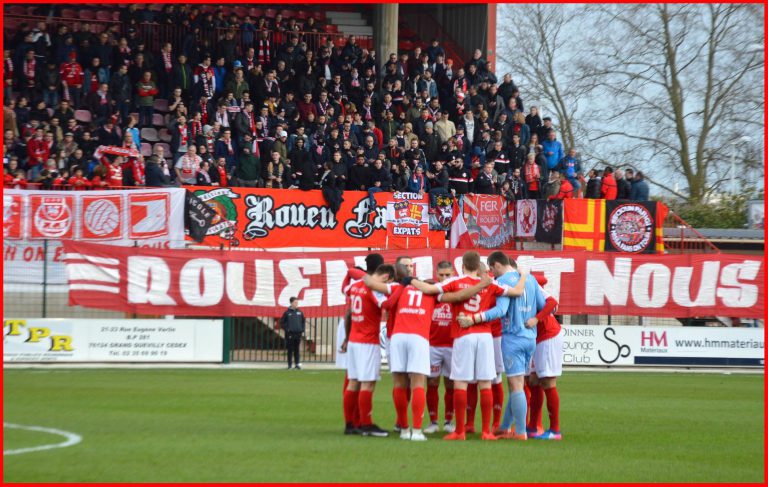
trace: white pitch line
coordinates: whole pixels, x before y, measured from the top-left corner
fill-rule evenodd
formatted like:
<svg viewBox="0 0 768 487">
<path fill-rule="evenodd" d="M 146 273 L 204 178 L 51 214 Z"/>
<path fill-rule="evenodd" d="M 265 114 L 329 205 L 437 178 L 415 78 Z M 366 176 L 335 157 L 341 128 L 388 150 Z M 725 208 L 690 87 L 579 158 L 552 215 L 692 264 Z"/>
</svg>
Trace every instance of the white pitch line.
<svg viewBox="0 0 768 487">
<path fill-rule="evenodd" d="M 54 444 L 42 445 L 40 446 L 10 450 L 4 450 L 2 455 L 12 455 L 40 451 L 58 448 L 62 448 L 76 445 L 82 441 L 82 437 L 74 433 L 56 429 L 37 426 L 28 426 L 15 424 L 4 422 L 4 428 L 17 429 L 42 432 L 62 436 L 66 438 L 65 442 Z"/>
</svg>

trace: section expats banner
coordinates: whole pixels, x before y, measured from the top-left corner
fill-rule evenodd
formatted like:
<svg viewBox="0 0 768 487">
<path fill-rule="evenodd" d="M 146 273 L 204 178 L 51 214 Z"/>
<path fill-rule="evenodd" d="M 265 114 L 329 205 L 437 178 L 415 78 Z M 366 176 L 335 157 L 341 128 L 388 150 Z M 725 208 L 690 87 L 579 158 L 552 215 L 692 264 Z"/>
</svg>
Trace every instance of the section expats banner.
<svg viewBox="0 0 768 487">
<path fill-rule="evenodd" d="M 201 320 L 69 319 L 29 319 L 4 319 L 4 362 L 223 362 L 223 320 Z"/>
<path fill-rule="evenodd" d="M 753 366 L 762 367 L 764 363 L 764 328 L 683 327 L 597 326 L 565 325 L 564 330 L 564 364 L 583 366 L 625 366 L 630 365 L 653 366 Z"/>
<path fill-rule="evenodd" d="M 4 212 L 4 276 L 6 282 L 35 284 L 43 281 L 43 242 L 47 240 L 48 284 L 65 284 L 64 271 L 61 259 L 61 239 L 87 240 L 125 246 L 136 245 L 163 248 L 176 248 L 185 246 L 184 227 L 184 189 L 178 188 L 101 191 L 45 191 L 5 189 L 3 194 Z"/>
<path fill-rule="evenodd" d="M 426 247 L 430 239 L 419 238 L 407 240 L 406 236 L 391 235 L 388 242 L 387 221 L 387 202 L 392 201 L 407 200 L 412 204 L 421 203 L 424 209 L 428 202 L 426 194 L 421 196 L 410 193 L 378 193 L 374 195 L 377 207 L 372 208 L 367 191 L 344 191 L 343 196 L 344 200 L 336 215 L 331 211 L 320 190 L 307 191 L 274 189 L 189 187 L 198 198 L 213 208 L 216 214 L 202 244 L 217 247 L 221 245 L 248 248 L 325 247 L 366 247 L 371 248 L 402 247 Z M 437 246 L 444 246 L 444 232 L 436 233 L 439 238 L 432 239 Z"/>
<path fill-rule="evenodd" d="M 144 314 L 169 314 L 183 316 L 276 316 L 288 305 L 290 296 L 298 297 L 306 316 L 341 316 L 345 311 L 345 299 L 340 286 L 348 269 L 355 265 L 364 266 L 365 252 L 301 253 L 275 252 L 244 252 L 236 250 L 165 250 L 111 247 L 91 243 L 68 241 L 65 245 L 70 304 Z M 703 316 L 758 317 L 763 316 L 763 259 L 758 256 L 716 254 L 712 255 L 632 255 L 611 253 L 510 251 L 522 270 L 541 272 L 549 279 L 545 289 L 560 302 L 559 312 L 563 314 L 628 315 L 682 318 Z M 419 278 L 432 277 L 434 267 L 440 260 L 449 260 L 460 270 L 463 251 L 454 249 L 410 250 Z M 392 263 L 403 251 L 383 251 L 385 260 Z M 485 258 L 491 250 L 482 250 L 481 255 Z"/>
</svg>

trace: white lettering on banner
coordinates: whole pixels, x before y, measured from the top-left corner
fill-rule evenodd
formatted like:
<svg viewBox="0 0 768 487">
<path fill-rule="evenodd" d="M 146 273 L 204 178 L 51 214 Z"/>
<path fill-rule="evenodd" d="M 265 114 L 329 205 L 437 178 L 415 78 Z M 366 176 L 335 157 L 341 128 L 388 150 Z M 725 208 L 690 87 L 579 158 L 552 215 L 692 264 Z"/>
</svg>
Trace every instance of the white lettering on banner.
<svg viewBox="0 0 768 487">
<path fill-rule="evenodd" d="M 516 261 L 518 268 L 524 271 L 542 272 L 547 280 L 545 288 L 549 294 L 553 296 L 556 300 L 560 299 L 561 282 L 563 273 L 572 273 L 575 269 L 575 263 L 574 259 L 568 258 L 538 258 L 531 256 L 524 256 L 522 255 L 517 257 Z"/>
<path fill-rule="evenodd" d="M 433 260 L 432 256 L 424 256 L 420 257 L 411 258 L 414 266 L 414 275 L 420 279 L 427 279 L 432 278 L 434 269 L 433 264 Z"/>
<path fill-rule="evenodd" d="M 661 308 L 667 304 L 669 297 L 669 289 L 671 278 L 671 273 L 668 267 L 662 264 L 647 263 L 639 266 L 634 273 L 632 281 L 632 296 L 636 305 L 645 308 Z"/>
<path fill-rule="evenodd" d="M 274 268 L 272 260 L 254 260 L 255 272 L 255 284 L 256 288 L 254 292 L 253 298 L 249 300 L 245 295 L 245 266 L 248 264 L 241 262 L 228 262 L 226 266 L 226 290 L 227 296 L 231 302 L 238 305 L 253 306 L 267 306 L 271 307 L 275 306 L 274 291 Z"/>
<path fill-rule="evenodd" d="M 346 300 L 342 293 L 341 284 L 353 262 L 365 267 L 365 255 L 357 252 L 334 253 L 330 258 L 322 253 L 252 252 L 175 250 L 165 251 L 120 248 L 90 243 L 65 241 L 67 273 L 70 281 L 69 293 L 71 302 L 82 306 L 142 313 L 167 312 L 170 305 L 178 315 L 216 315 L 251 316 L 288 305 L 290 296 L 299 297 L 308 316 L 337 316 L 343 313 Z M 687 256 L 621 257 L 605 254 L 566 252 L 563 257 L 551 257 L 551 253 L 531 251 L 515 257 L 522 271 L 543 272 L 548 280 L 547 289 L 559 302 L 559 311 L 564 314 L 581 314 L 607 310 L 620 315 L 682 317 L 705 316 L 754 317 L 762 315 L 764 304 L 760 281 L 763 275 L 762 262 L 747 256 L 719 255 L 693 259 Z M 433 277 L 435 263 L 445 259 L 461 267 L 460 252 L 447 250 L 426 250 L 422 252 L 408 252 L 414 261 L 415 275 L 422 279 Z M 381 252 L 386 262 L 393 262 L 402 252 L 391 250 Z M 88 289 L 81 286 L 99 286 Z"/>
<path fill-rule="evenodd" d="M 674 274 L 672 288 L 672 299 L 679 305 L 687 307 L 704 306 L 714 306 L 720 263 L 708 261 L 703 264 L 697 297 L 694 301 L 691 297 L 691 278 L 693 274 L 693 267 L 679 267 L 675 269 Z"/>
<path fill-rule="evenodd" d="M 342 291 L 341 286 L 348 270 L 347 264 L 342 260 L 326 261 L 325 270 L 328 306 L 338 306 L 346 304 L 346 297 Z"/>
<path fill-rule="evenodd" d="M 187 304 L 200 307 L 216 305 L 220 303 L 224 293 L 224 272 L 221 263 L 212 259 L 194 259 L 189 261 L 182 267 L 179 278 L 179 286 L 181 295 Z"/>
<path fill-rule="evenodd" d="M 127 261 L 128 269 L 127 299 L 129 303 L 141 304 L 145 303 L 159 306 L 168 305 L 177 305 L 176 301 L 168 295 L 171 283 L 171 271 L 164 259 L 158 257 L 136 256 L 129 256 Z"/>
<path fill-rule="evenodd" d="M 609 271 L 607 261 L 587 260 L 586 269 L 585 301 L 588 306 L 604 306 L 606 298 L 609 305 L 622 306 L 627 305 L 631 275 L 632 258 L 615 258 L 614 263 L 614 272 Z"/>
<path fill-rule="evenodd" d="M 728 288 L 728 289 L 718 288 L 717 294 L 723 301 L 724 305 L 732 307 L 751 307 L 757 302 L 758 296 L 758 288 L 756 285 L 739 283 L 739 278 L 747 280 L 754 280 L 759 273 L 762 262 L 758 261 L 749 261 L 745 260 L 741 265 L 736 263 L 727 265 L 723 268 L 721 276 L 721 284 L 725 286 L 731 286 L 739 289 Z"/>
<path fill-rule="evenodd" d="M 307 289 L 302 298 L 301 291 L 310 285 L 310 280 L 303 275 L 317 275 L 321 273 L 321 259 L 286 259 L 280 261 L 279 267 L 288 284 L 281 292 L 278 299 L 278 305 L 286 307 L 290 305 L 290 297 L 294 296 L 300 298 L 302 306 L 322 306 L 323 289 Z"/>
</svg>

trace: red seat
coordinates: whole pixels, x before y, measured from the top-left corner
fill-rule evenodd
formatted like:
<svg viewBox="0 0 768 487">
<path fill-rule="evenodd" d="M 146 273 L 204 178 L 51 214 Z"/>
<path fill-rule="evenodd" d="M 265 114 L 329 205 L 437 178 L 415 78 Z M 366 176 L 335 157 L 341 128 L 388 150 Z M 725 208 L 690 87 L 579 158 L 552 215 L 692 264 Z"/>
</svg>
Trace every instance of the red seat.
<svg viewBox="0 0 768 487">
<path fill-rule="evenodd" d="M 248 10 L 249 15 L 252 17 L 258 18 L 263 16 L 265 14 L 264 13 L 263 9 L 253 7 Z"/>
<path fill-rule="evenodd" d="M 235 13 L 240 19 L 244 19 L 245 16 L 248 15 L 248 11 L 245 7 L 241 6 L 237 6 L 233 9 L 233 13 Z"/>
<path fill-rule="evenodd" d="M 80 19 L 87 20 L 92 20 L 96 18 L 96 13 L 91 10 L 85 9 L 79 11 L 79 15 Z"/>
<path fill-rule="evenodd" d="M 398 46 L 400 50 L 409 51 L 413 49 L 414 45 L 411 41 L 405 40 L 399 42 Z"/>
<path fill-rule="evenodd" d="M 295 11 L 286 9 L 285 9 L 281 11 L 281 13 L 284 19 L 289 19 L 294 17 L 295 15 Z"/>
<path fill-rule="evenodd" d="M 111 21 L 114 19 L 114 15 L 112 12 L 100 10 L 96 12 L 96 20 L 103 21 Z M 117 11 L 118 15 L 119 17 L 119 11 L 118 13 Z"/>
<path fill-rule="evenodd" d="M 312 15 L 317 21 L 321 21 L 321 22 L 326 20 L 326 15 L 324 11 L 315 11 L 317 12 L 313 12 Z"/>
<path fill-rule="evenodd" d="M 275 9 L 267 9 L 264 11 L 264 15 L 269 18 L 275 18 L 275 17 L 277 14 L 277 10 Z"/>
<path fill-rule="evenodd" d="M 64 18 L 74 19 L 78 17 L 77 11 L 72 9 L 63 9 L 61 12 L 61 16 Z"/>
<path fill-rule="evenodd" d="M 115 21 L 120 21 L 120 11 L 114 11 L 112 14 L 112 20 Z"/>
<path fill-rule="evenodd" d="M 208 4 L 201 6 L 201 12 L 205 14 L 215 12 L 216 10 L 216 6 Z"/>
<path fill-rule="evenodd" d="M 323 30 L 328 33 L 336 33 L 338 32 L 338 28 L 336 25 L 332 24 L 328 24 L 323 27 Z"/>
<path fill-rule="evenodd" d="M 27 15 L 27 7 L 19 5 L 14 5 L 9 7 L 7 13 L 10 15 Z"/>
<path fill-rule="evenodd" d="M 296 18 L 299 20 L 304 20 L 308 19 L 310 15 L 309 12 L 301 10 L 296 13 Z"/>
<path fill-rule="evenodd" d="M 224 5 L 221 9 L 225 17 L 228 17 L 232 12 L 232 7 Z"/>
</svg>

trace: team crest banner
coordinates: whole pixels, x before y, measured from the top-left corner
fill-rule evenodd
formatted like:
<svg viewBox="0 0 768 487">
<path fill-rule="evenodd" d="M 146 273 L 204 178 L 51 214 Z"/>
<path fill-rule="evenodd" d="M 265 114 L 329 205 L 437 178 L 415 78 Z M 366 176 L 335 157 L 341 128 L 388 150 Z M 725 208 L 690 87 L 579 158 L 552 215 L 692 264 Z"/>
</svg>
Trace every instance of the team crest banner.
<svg viewBox="0 0 768 487">
<path fill-rule="evenodd" d="M 605 204 L 606 233 L 605 240 L 605 251 L 635 253 L 656 253 L 656 217 L 657 203 L 650 201 L 636 201 L 628 202 L 624 201 L 608 200 Z"/>
<path fill-rule="evenodd" d="M 389 238 L 396 237 L 421 238 L 427 238 L 429 233 L 429 209 L 427 204 L 423 202 L 423 197 L 415 193 L 398 193 L 398 200 L 387 202 L 387 234 Z"/>
<path fill-rule="evenodd" d="M 540 242 L 554 244 L 559 244 L 562 240 L 562 200 L 537 200 L 537 208 L 538 216 L 535 235 L 535 241 Z"/>
<path fill-rule="evenodd" d="M 537 223 L 538 207 L 537 200 L 527 199 L 525 200 L 518 200 L 516 203 L 516 229 L 515 233 L 516 237 L 521 237 L 526 238 L 535 237 L 536 233 Z"/>
<path fill-rule="evenodd" d="M 514 248 L 514 224 L 515 206 L 506 201 L 503 197 L 494 195 L 466 194 L 462 200 L 463 207 L 459 217 L 464 219 L 468 234 L 475 247 L 488 248 Z"/>
<path fill-rule="evenodd" d="M 43 191 L 6 189 L 3 194 L 4 208 L 4 240 L 56 240 L 71 239 L 107 242 L 118 245 L 132 245 L 137 241 L 142 244 L 158 244 L 167 247 L 184 245 L 184 190 L 179 188 L 158 188 L 154 189 L 99 191 Z"/>
</svg>

